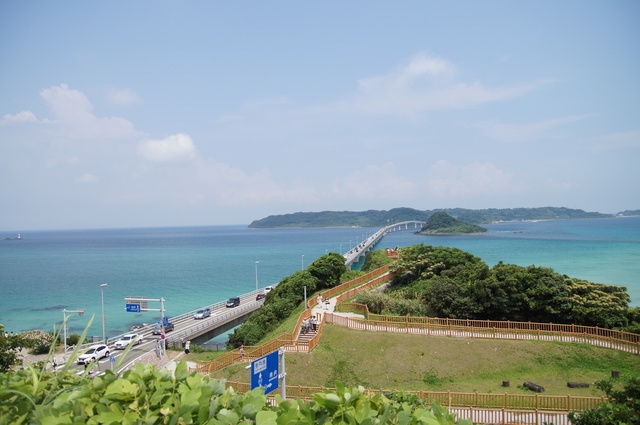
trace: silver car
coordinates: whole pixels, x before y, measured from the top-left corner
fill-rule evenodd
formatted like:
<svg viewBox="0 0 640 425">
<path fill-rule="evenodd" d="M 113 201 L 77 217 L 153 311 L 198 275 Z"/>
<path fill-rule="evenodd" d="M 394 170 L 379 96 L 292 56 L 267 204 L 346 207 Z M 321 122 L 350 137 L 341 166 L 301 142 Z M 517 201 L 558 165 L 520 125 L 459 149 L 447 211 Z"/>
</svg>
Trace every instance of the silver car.
<svg viewBox="0 0 640 425">
<path fill-rule="evenodd" d="M 126 334 L 122 336 L 119 340 L 114 343 L 114 349 L 124 349 L 128 347 L 126 346 L 133 345 L 137 345 L 142 342 L 142 338 L 137 334 L 134 333 L 130 334 Z"/>
<path fill-rule="evenodd" d="M 110 352 L 108 346 L 104 345 L 93 345 L 83 354 L 78 357 L 77 364 L 87 364 L 94 360 L 98 360 L 110 356 Z"/>
<path fill-rule="evenodd" d="M 203 319 L 210 316 L 211 314 L 211 312 L 209 308 L 201 308 L 203 309 L 199 309 L 194 315 L 194 319 Z"/>
</svg>

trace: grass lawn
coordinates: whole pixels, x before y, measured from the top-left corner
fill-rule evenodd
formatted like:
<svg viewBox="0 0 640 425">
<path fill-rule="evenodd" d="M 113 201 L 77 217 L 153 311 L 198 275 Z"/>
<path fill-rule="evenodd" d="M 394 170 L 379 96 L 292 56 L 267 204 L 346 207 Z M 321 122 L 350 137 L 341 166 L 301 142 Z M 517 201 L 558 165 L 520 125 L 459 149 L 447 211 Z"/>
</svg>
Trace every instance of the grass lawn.
<svg viewBox="0 0 640 425">
<path fill-rule="evenodd" d="M 640 374 L 640 356 L 581 344 L 462 338 L 358 331 L 331 325 L 326 325 L 319 346 L 310 354 L 286 353 L 287 385 L 334 387 L 337 379 L 347 386 L 362 385 L 367 388 L 381 388 L 387 390 L 409 390 L 527 394 L 535 394 L 521 385 L 527 380 L 545 387 L 544 395 L 601 396 L 601 392 L 593 388 L 567 388 L 567 382 L 584 382 L 592 384 L 596 380 L 611 377 L 611 370 L 619 370 L 622 377 Z M 215 373 L 214 377 L 249 383 L 249 372 L 241 365 L 233 365 Z M 502 387 L 502 380 L 510 380 L 510 387 Z"/>
</svg>

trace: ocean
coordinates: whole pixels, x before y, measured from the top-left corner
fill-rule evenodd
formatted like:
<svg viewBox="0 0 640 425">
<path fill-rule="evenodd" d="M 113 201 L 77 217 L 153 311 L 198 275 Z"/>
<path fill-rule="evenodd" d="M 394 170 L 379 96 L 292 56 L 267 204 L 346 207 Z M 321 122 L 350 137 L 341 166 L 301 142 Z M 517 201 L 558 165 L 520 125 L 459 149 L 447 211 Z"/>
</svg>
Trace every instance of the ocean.
<svg viewBox="0 0 640 425">
<path fill-rule="evenodd" d="M 94 315 L 89 335 L 102 336 L 102 298 L 103 294 L 107 336 L 115 336 L 127 331 L 133 325 L 153 322 L 160 314 L 156 312 L 129 313 L 125 311 L 125 297 L 163 298 L 167 316 L 177 315 L 276 283 L 328 252 L 344 253 L 379 229 L 374 228 L 250 229 L 244 225 L 225 226 L 49 231 L 22 232 L 20 240 L 1 240 L 18 235 L 2 232 L 0 242 L 0 321 L 6 331 L 17 332 L 34 329 L 48 331 L 60 328 L 64 310 L 86 309 L 84 316 L 68 313 L 69 332 L 80 333 Z M 414 234 L 414 229 L 391 232 L 378 243 L 376 249 L 403 247 L 422 243 L 459 248 L 481 258 L 491 267 L 500 261 L 523 266 L 533 265 L 549 267 L 568 276 L 601 283 L 626 286 L 631 297 L 630 306 L 640 306 L 640 216 L 622 218 L 499 223 L 485 226 L 490 232 L 475 235 L 453 236 L 427 236 Z M 150 303 L 148 308 L 160 308 L 159 303 Z"/>
</svg>

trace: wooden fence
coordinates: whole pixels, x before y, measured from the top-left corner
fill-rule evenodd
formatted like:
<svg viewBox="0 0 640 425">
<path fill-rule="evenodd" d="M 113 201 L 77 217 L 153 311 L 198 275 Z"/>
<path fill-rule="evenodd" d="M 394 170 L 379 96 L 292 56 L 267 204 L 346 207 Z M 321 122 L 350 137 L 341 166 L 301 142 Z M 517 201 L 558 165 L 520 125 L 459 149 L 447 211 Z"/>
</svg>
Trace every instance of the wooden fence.
<svg viewBox="0 0 640 425">
<path fill-rule="evenodd" d="M 306 309 L 300 314 L 293 332 L 284 334 L 258 347 L 243 347 L 243 352 L 235 350 L 209 362 L 198 362 L 197 372 L 207 374 L 233 363 L 252 361 L 282 347 L 288 351 L 308 352 L 317 346 L 325 323 L 330 323 L 355 329 L 371 331 L 400 332 L 432 335 L 508 339 L 534 339 L 539 340 L 587 343 L 640 355 L 640 335 L 594 327 L 546 323 L 431 318 L 427 317 L 387 316 L 369 313 L 366 305 L 342 302 L 355 296 L 358 292 L 378 286 L 395 276 L 388 272 L 388 265 L 323 292 L 323 299 L 337 297 L 336 311 L 361 314 L 363 318 L 349 318 L 328 312 L 322 315 L 318 333 L 309 341 L 299 343 L 296 339 L 303 320 L 311 316 L 316 299 L 309 300 Z M 606 399 L 594 397 L 500 394 L 406 391 L 429 403 L 436 401 L 454 411 L 460 419 L 469 418 L 475 423 L 494 424 L 541 424 L 545 423 L 568 424 L 567 412 L 583 410 L 596 407 Z M 331 389 L 319 387 L 287 386 L 287 397 L 309 400 L 316 393 Z M 250 389 L 248 383 L 226 382 L 242 394 Z M 366 390 L 373 395 L 383 390 Z"/>
<path fill-rule="evenodd" d="M 326 322 L 354 329 L 372 331 L 465 337 L 474 338 L 515 339 L 583 343 L 608 348 L 633 354 L 640 355 L 640 335 L 631 333 L 601 328 L 566 324 L 458 319 L 400 316 L 388 316 L 369 313 L 366 305 L 350 303 L 343 303 L 336 307 L 336 311 L 360 313 L 364 318 L 349 318 L 330 313 L 326 315 Z"/>
<path fill-rule="evenodd" d="M 301 341 L 297 340 L 303 321 L 311 316 L 313 308 L 317 302 L 314 298 L 307 301 L 307 308 L 299 316 L 293 331 L 279 336 L 259 346 L 243 346 L 210 361 L 204 362 L 197 362 L 196 369 L 200 374 L 208 374 L 235 363 L 249 362 L 259 358 L 282 347 L 287 351 L 298 352 L 309 352 L 317 346 L 325 323 L 325 315 L 322 316 L 317 333 L 313 338 L 307 341 Z M 367 287 L 377 286 L 390 278 L 388 272 L 389 264 L 373 271 L 320 293 L 324 300 L 338 295 L 367 283 Z M 369 283 L 376 279 L 376 284 Z"/>
</svg>

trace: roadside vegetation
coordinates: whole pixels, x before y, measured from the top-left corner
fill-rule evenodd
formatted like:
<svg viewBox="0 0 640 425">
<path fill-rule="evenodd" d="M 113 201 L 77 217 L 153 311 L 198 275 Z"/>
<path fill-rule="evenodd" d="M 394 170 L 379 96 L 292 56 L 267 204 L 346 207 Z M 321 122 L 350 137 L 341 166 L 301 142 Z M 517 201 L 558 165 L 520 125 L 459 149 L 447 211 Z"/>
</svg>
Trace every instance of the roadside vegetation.
<svg viewBox="0 0 640 425">
<path fill-rule="evenodd" d="M 629 296 L 625 287 L 596 283 L 559 274 L 550 268 L 534 266 L 524 267 L 500 262 L 491 268 L 479 258 L 456 248 L 438 247 L 422 244 L 400 249 L 401 259 L 389 268 L 400 273 L 383 293 L 376 291 L 359 294 L 354 301 L 368 306 L 369 311 L 376 314 L 422 316 L 445 318 L 489 320 L 502 320 L 573 324 L 636 332 L 640 329 L 640 308 L 628 308 Z M 378 253 L 373 261 L 380 262 Z"/>
</svg>

